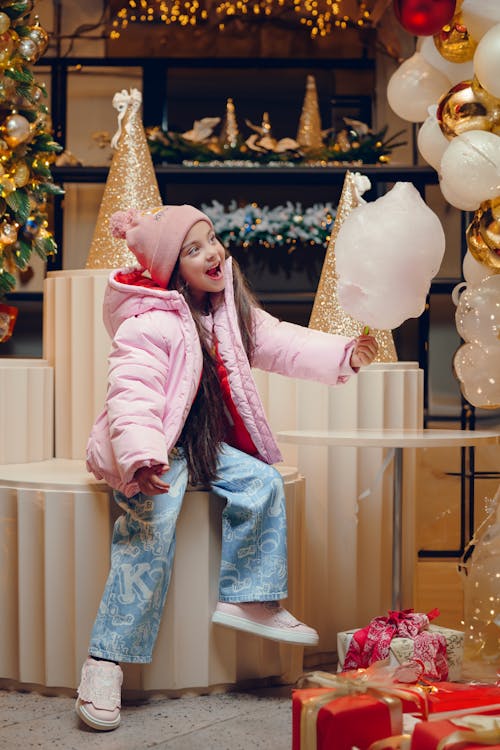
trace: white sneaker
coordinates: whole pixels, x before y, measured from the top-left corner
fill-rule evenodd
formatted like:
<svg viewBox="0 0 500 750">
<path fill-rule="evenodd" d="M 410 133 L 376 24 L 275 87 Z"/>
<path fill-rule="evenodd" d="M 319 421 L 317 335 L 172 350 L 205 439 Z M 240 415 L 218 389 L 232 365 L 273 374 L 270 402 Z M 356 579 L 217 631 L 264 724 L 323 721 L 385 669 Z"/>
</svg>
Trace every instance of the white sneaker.
<svg viewBox="0 0 500 750">
<path fill-rule="evenodd" d="M 89 656 L 82 667 L 81 680 L 78 690 L 78 697 L 75 708 L 76 712 L 83 722 L 94 729 L 101 731 L 108 731 L 117 728 L 120 724 L 121 690 L 123 675 L 120 666 L 112 662 L 94 659 Z"/>
<path fill-rule="evenodd" d="M 270 639 L 298 645 L 316 645 L 319 641 L 318 633 L 312 628 L 299 621 L 277 602 L 273 602 L 248 602 L 240 603 L 218 602 L 216 609 L 212 617 L 212 622 L 265 637 Z"/>
</svg>

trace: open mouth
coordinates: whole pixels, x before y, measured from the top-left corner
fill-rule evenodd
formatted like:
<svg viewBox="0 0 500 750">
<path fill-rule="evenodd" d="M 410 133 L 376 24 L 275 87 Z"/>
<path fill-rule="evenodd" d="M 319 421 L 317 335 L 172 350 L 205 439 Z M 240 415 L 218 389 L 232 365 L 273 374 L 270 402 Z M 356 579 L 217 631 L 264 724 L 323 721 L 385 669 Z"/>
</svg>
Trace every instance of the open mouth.
<svg viewBox="0 0 500 750">
<path fill-rule="evenodd" d="M 222 278 L 223 274 L 220 262 L 219 264 L 211 268 L 206 272 L 209 277 L 214 280 L 218 280 Z"/>
</svg>

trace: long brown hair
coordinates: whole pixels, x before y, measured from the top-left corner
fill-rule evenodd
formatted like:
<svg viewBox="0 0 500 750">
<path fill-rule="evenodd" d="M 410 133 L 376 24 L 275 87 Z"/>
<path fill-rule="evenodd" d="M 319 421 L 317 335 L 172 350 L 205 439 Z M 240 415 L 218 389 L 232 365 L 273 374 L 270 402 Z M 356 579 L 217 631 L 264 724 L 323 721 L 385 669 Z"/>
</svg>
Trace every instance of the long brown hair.
<svg viewBox="0 0 500 750">
<path fill-rule="evenodd" d="M 189 307 L 199 335 L 203 356 L 203 369 L 199 387 L 177 444 L 183 448 L 187 461 L 190 483 L 195 484 L 210 485 L 217 476 L 216 470 L 218 453 L 224 438 L 224 423 L 221 391 L 213 342 L 202 323 L 203 313 L 194 306 L 188 287 L 184 283 L 179 273 L 179 262 L 176 263 L 168 288 L 176 289 L 183 295 Z M 232 261 L 233 277 L 233 286 L 238 322 L 245 350 L 250 364 L 252 360 L 254 338 L 253 334 L 252 307 L 260 306 L 251 291 L 234 257 Z"/>
</svg>

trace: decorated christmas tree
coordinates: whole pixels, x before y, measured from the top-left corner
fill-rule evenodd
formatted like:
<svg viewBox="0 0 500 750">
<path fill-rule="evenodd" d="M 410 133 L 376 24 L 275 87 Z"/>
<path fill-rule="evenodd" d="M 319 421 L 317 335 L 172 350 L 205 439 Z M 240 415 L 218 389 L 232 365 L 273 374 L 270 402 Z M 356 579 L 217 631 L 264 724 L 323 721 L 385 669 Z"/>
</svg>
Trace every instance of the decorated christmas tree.
<svg viewBox="0 0 500 750">
<path fill-rule="evenodd" d="M 48 228 L 47 207 L 50 197 L 63 192 L 52 180 L 51 165 L 61 148 L 53 139 L 48 109 L 45 103 L 46 93 L 44 86 L 36 81 L 31 69 L 48 47 L 48 34 L 40 25 L 37 16 L 31 16 L 36 0 L 0 0 L 0 259 L 0 298 L 16 287 L 16 269 L 22 271 L 28 268 L 31 255 L 34 251 L 44 260 L 57 251 L 56 244 Z"/>
</svg>

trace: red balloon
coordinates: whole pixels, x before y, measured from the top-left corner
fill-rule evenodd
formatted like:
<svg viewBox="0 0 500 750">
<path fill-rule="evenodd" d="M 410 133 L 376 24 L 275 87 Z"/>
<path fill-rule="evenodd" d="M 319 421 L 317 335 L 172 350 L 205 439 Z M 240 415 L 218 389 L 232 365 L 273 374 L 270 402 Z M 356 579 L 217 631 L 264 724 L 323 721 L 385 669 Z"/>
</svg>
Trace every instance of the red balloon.
<svg viewBox="0 0 500 750">
<path fill-rule="evenodd" d="M 418 36 L 430 36 L 436 34 L 447 24 L 451 21 L 455 13 L 456 7 L 456 0 L 394 0 L 394 11 L 397 19 L 402 27 L 411 33 Z"/>
</svg>

